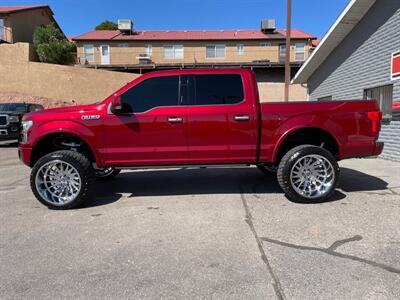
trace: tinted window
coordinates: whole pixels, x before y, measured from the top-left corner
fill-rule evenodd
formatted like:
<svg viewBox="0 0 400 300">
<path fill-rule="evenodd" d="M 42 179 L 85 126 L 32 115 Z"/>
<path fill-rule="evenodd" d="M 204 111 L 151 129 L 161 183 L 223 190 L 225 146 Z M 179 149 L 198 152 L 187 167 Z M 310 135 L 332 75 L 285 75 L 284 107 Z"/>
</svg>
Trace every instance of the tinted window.
<svg viewBox="0 0 400 300">
<path fill-rule="evenodd" d="M 243 86 L 241 76 L 232 74 L 233 75 L 199 75 L 195 76 L 195 105 L 212 105 L 229 104 L 233 104 L 241 102 L 244 98 Z"/>
<path fill-rule="evenodd" d="M 151 109 L 155 107 L 170 106 L 174 106 L 179 105 L 179 76 L 169 76 L 165 77 L 160 77 L 148 79 L 126 91 L 121 97 L 121 101 L 127 112 L 140 113 Z"/>
</svg>

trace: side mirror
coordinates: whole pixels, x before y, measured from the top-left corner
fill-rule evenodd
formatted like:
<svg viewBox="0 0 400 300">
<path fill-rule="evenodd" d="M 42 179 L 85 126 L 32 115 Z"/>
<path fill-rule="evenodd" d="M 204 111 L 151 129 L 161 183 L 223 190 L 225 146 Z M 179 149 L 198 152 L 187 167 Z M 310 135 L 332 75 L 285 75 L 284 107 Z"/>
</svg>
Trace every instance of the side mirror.
<svg viewBox="0 0 400 300">
<path fill-rule="evenodd" d="M 114 93 L 111 105 L 111 112 L 114 114 L 119 114 L 123 113 L 122 105 L 121 100 L 121 99 L 120 95 Z"/>
</svg>

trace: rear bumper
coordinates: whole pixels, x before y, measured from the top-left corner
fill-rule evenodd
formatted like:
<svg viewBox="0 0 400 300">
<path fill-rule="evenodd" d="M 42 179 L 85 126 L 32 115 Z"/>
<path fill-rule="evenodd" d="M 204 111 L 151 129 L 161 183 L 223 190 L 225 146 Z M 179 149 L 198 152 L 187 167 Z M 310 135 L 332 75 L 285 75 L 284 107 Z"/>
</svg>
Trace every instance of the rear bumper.
<svg viewBox="0 0 400 300">
<path fill-rule="evenodd" d="M 377 142 L 376 141 L 375 146 L 373 153 L 373 156 L 377 156 L 381 154 L 383 150 L 384 146 L 384 143 L 382 142 Z"/>
<path fill-rule="evenodd" d="M 31 160 L 32 148 L 27 146 L 23 144 L 19 144 L 18 149 L 18 155 L 21 161 L 25 164 L 29 166 L 30 166 L 31 162 Z"/>
</svg>

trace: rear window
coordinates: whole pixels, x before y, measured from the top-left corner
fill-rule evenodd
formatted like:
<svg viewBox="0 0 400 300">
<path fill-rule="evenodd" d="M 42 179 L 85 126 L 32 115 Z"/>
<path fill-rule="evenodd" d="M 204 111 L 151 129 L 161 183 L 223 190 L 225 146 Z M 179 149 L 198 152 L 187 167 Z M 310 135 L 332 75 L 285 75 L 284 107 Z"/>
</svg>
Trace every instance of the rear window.
<svg viewBox="0 0 400 300">
<path fill-rule="evenodd" d="M 195 105 L 214 105 L 235 104 L 241 102 L 244 98 L 243 83 L 240 75 L 236 74 L 224 74 L 220 75 L 197 75 L 194 77 L 195 81 Z"/>
</svg>

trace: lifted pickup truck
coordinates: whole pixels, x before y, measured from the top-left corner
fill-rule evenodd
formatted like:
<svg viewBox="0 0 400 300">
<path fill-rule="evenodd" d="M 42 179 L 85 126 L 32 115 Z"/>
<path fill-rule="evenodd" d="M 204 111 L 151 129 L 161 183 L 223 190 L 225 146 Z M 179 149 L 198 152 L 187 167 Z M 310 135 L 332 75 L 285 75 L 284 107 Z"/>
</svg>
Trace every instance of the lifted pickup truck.
<svg viewBox="0 0 400 300">
<path fill-rule="evenodd" d="M 53 209 L 65 209 L 78 206 L 92 195 L 95 178 L 102 179 L 114 178 L 122 168 L 163 167 L 190 165 L 255 165 L 264 171 L 276 169 L 279 184 L 288 198 L 295 201 L 319 202 L 329 199 L 337 186 L 339 171 L 337 161 L 345 158 L 373 156 L 381 153 L 384 144 L 377 142 L 380 129 L 381 113 L 376 101 L 353 101 L 260 103 L 255 77 L 252 71 L 240 69 L 202 69 L 198 70 L 177 70 L 148 73 L 132 81 L 98 104 L 49 109 L 24 116 L 22 137 L 19 146 L 19 154 L 22 161 L 31 167 L 31 188 L 39 201 Z"/>
</svg>

